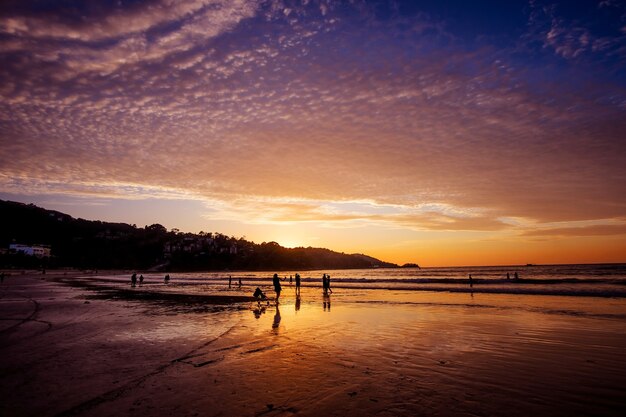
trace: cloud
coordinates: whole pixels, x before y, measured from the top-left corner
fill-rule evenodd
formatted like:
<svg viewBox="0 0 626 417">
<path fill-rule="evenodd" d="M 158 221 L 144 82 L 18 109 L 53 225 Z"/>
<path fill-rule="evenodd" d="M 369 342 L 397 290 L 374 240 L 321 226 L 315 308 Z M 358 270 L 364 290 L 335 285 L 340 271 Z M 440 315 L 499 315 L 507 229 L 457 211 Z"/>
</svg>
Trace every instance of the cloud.
<svg viewBox="0 0 626 417">
<path fill-rule="evenodd" d="M 158 0 L 145 5 L 125 6 L 101 3 L 87 3 L 74 9 L 61 7 L 55 12 L 47 10 L 42 12 L 22 15 L 8 13 L 0 22 L 0 33 L 43 40 L 53 39 L 58 40 L 74 40 L 84 42 L 104 41 L 144 33 L 152 29 L 188 19 L 197 20 L 199 15 L 218 17 L 212 21 L 219 28 L 225 19 L 228 22 L 233 11 L 239 11 L 256 7 L 256 2 L 237 0 L 232 1 L 214 0 L 182 0 L 178 1 Z M 207 30 L 215 30 L 209 26 Z"/>
<path fill-rule="evenodd" d="M 317 222 L 347 225 L 365 222 L 423 230 L 517 230 L 502 218 L 531 219 L 539 224 L 561 221 L 616 218 L 625 212 L 623 156 L 625 152 L 623 105 L 626 101 L 623 86 L 601 76 L 571 82 L 540 67 L 519 61 L 516 52 L 489 44 L 469 45 L 442 31 L 446 25 L 424 15 L 380 19 L 362 4 L 333 6 L 334 2 L 162 2 L 150 6 L 113 9 L 76 21 L 71 16 L 17 15 L 2 18 L 0 105 L 0 189 L 5 192 L 47 192 L 131 198 L 150 196 L 204 200 L 223 217 L 256 222 Z M 581 60 L 599 38 L 558 21 L 549 48 L 566 47 L 560 54 Z M 583 75 L 573 66 L 568 74 Z M 49 25 L 30 31 L 45 20 Z"/>
<path fill-rule="evenodd" d="M 543 237 L 577 237 L 600 236 L 626 235 L 626 224 L 606 224 L 604 225 L 596 225 L 580 227 L 574 227 L 533 230 L 525 231 L 521 234 L 524 236 Z"/>
<path fill-rule="evenodd" d="M 626 51 L 624 47 L 626 36 L 623 31 L 623 19 L 626 14 L 626 6 L 612 1 L 602 1 L 598 3 L 597 11 L 589 10 L 582 7 L 579 16 L 571 11 L 566 13 L 562 4 L 555 3 L 549 4 L 539 1 L 530 1 L 529 31 L 524 38 L 532 42 L 538 42 L 545 48 L 552 51 L 562 58 L 570 60 L 581 59 L 583 55 L 589 55 L 601 60 L 605 65 L 614 60 L 611 64 L 623 69 Z M 611 19 L 606 18 L 605 10 L 611 10 L 611 13 L 620 12 Z"/>
</svg>

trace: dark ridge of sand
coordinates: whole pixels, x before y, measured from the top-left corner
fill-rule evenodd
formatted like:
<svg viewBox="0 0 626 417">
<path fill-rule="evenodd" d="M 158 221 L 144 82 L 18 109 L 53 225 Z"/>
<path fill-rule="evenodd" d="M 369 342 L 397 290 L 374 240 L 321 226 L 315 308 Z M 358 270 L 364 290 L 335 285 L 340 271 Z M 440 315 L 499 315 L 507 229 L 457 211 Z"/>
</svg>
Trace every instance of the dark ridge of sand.
<svg viewBox="0 0 626 417">
<path fill-rule="evenodd" d="M 147 286 L 137 286 L 134 288 L 123 288 L 107 285 L 101 285 L 94 282 L 76 277 L 64 277 L 53 279 L 56 281 L 74 287 L 81 288 L 96 292 L 96 294 L 87 296 L 87 298 L 94 299 L 108 299 L 164 302 L 175 304 L 192 304 L 217 305 L 243 303 L 256 301 L 255 297 L 242 295 L 191 294 L 171 292 L 150 291 Z"/>
</svg>

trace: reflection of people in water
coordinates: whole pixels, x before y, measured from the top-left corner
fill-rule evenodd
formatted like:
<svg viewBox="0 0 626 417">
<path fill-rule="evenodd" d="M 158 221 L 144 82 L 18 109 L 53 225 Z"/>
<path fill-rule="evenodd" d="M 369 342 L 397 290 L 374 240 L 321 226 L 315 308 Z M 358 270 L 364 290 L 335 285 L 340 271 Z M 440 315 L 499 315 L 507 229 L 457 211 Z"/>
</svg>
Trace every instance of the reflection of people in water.
<svg viewBox="0 0 626 417">
<path fill-rule="evenodd" d="M 296 312 L 300 310 L 301 303 L 301 299 L 299 295 L 300 294 L 296 295 L 295 306 L 295 310 Z"/>
<path fill-rule="evenodd" d="M 277 331 L 280 324 L 281 318 L 281 317 L 278 304 L 276 304 L 276 310 L 272 326 L 272 328 L 276 330 Z"/>
<path fill-rule="evenodd" d="M 280 283 L 280 279 L 276 273 L 275 273 L 273 277 L 273 284 L 276 294 L 276 302 L 278 303 L 280 295 L 282 288 Z"/>
<path fill-rule="evenodd" d="M 266 309 L 266 307 L 261 305 L 260 302 L 257 307 L 253 311 L 253 313 L 256 319 L 258 319 L 262 316 L 261 315 L 265 313 Z"/>
<path fill-rule="evenodd" d="M 331 302 L 330 295 L 326 294 L 323 297 L 323 307 L 324 311 L 326 311 L 330 312 L 331 306 Z"/>
</svg>

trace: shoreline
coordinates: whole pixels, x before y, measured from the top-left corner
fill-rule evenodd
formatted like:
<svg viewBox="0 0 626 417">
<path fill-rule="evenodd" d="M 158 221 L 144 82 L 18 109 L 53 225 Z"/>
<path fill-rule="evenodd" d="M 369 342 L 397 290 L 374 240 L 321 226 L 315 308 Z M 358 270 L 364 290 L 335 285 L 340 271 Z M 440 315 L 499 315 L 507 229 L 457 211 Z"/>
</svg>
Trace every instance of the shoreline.
<svg viewBox="0 0 626 417">
<path fill-rule="evenodd" d="M 316 288 L 304 288 L 299 302 L 289 287 L 284 288 L 280 304 L 191 302 L 177 297 L 169 300 L 108 297 L 109 293 L 57 281 L 54 276 L 28 275 L 4 283 L 0 288 L 0 415 L 22 416 L 197 415 L 277 416 L 282 415 L 408 416 L 417 415 L 564 416 L 586 414 L 616 416 L 626 407 L 626 321 L 601 314 L 608 312 L 626 314 L 623 300 L 596 301 L 558 297 L 548 306 L 545 298 L 533 296 L 375 291 L 336 291 L 327 298 Z"/>
</svg>

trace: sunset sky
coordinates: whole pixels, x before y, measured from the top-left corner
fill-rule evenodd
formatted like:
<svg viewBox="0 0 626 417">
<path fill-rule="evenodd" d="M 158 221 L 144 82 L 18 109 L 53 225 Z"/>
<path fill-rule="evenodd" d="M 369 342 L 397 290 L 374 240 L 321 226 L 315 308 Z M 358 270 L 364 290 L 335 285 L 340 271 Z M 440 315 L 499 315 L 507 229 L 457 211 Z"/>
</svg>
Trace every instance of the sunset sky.
<svg viewBox="0 0 626 417">
<path fill-rule="evenodd" d="M 218 232 L 255 241 L 276 241 L 285 246 L 310 246 L 367 254 L 395 263 L 416 262 L 424 266 L 547 263 L 626 262 L 626 2 L 615 0 L 575 1 L 510 0 L 504 1 L 157 0 L 81 1 L 59 0 L 2 0 L 0 12 L 0 199 L 31 203 L 82 218 L 147 225 L 155 223 L 189 232 Z"/>
</svg>

